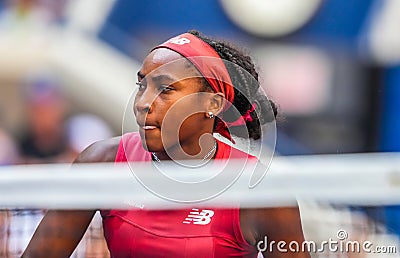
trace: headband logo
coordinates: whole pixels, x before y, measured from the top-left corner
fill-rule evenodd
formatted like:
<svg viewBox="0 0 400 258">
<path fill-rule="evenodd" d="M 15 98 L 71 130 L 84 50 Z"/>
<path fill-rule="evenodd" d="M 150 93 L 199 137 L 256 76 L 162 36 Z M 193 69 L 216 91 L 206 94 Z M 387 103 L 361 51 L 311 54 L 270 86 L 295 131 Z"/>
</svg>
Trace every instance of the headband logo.
<svg viewBox="0 0 400 258">
<path fill-rule="evenodd" d="M 167 42 L 170 43 L 171 43 L 179 45 L 183 45 L 191 42 L 190 41 L 190 40 L 186 38 L 182 37 L 183 38 L 174 38 Z"/>
</svg>

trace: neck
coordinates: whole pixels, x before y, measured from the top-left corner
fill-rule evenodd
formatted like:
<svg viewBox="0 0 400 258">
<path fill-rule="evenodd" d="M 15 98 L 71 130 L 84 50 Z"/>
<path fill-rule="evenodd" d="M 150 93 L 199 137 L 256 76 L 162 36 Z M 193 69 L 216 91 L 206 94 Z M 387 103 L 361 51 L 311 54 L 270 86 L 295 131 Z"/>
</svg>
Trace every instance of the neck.
<svg viewBox="0 0 400 258">
<path fill-rule="evenodd" d="M 176 160 L 201 159 L 199 160 L 206 159 L 210 159 L 215 155 L 216 149 L 215 147 L 216 141 L 211 134 L 207 134 L 197 139 L 199 140 L 192 143 L 187 143 L 183 142 L 175 145 L 169 148 L 168 151 L 158 152 L 155 153 L 157 157 L 161 160 L 170 160 L 172 159 Z"/>
</svg>

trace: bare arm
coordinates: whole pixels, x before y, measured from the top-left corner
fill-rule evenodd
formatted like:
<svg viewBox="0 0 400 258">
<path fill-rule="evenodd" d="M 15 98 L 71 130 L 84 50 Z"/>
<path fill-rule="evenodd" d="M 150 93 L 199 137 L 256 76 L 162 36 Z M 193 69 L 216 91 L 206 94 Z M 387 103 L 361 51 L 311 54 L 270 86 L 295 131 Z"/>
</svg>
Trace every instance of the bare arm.
<svg viewBox="0 0 400 258">
<path fill-rule="evenodd" d="M 264 257 L 273 258 L 310 258 L 309 252 L 301 252 L 301 247 L 304 239 L 299 211 L 297 207 L 288 207 L 282 208 L 277 208 L 243 209 L 240 214 L 242 231 L 247 242 L 256 247 L 260 251 L 262 252 Z M 295 242 L 299 244 L 299 250 L 295 250 L 292 248 L 296 248 L 295 244 L 291 244 L 291 242 Z"/>
<path fill-rule="evenodd" d="M 59 258 L 66 257 L 70 257 L 86 231 L 96 211 L 94 210 L 77 211 L 67 210 L 52 210 L 47 212 L 35 232 L 31 240 L 22 257 L 55 257 Z M 80 154 L 74 163 L 112 162 L 114 161 L 119 141 L 119 138 L 114 138 L 93 144 Z"/>
<path fill-rule="evenodd" d="M 258 238 L 259 241 L 265 241 L 267 235 L 267 247 L 271 249 L 263 252 L 264 257 L 272 258 L 287 258 L 291 257 L 296 258 L 310 258 L 310 254 L 301 250 L 304 239 L 299 210 L 297 207 L 288 207 L 284 208 L 269 208 L 261 210 L 261 216 L 265 219 L 260 223 L 261 229 Z M 298 249 L 295 243 L 300 247 Z"/>
</svg>

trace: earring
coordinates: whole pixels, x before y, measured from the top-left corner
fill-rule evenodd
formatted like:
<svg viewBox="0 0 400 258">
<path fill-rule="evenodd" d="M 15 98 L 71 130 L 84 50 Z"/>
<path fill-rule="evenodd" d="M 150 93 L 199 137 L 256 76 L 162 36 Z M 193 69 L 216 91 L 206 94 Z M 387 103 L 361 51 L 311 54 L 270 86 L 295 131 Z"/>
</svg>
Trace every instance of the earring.
<svg viewBox="0 0 400 258">
<path fill-rule="evenodd" d="M 214 117 L 213 111 L 212 113 L 211 111 L 207 113 L 209 118 L 210 118 L 210 119 Z"/>
</svg>

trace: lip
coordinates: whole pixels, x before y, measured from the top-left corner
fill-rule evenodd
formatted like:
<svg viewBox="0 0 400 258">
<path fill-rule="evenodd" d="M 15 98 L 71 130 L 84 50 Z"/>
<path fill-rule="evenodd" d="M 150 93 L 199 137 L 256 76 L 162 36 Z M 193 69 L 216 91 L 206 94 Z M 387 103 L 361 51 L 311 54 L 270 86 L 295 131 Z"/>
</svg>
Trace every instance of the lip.
<svg viewBox="0 0 400 258">
<path fill-rule="evenodd" d="M 153 130 L 157 128 L 156 126 L 150 125 L 145 125 L 140 127 L 143 129 L 146 130 Z"/>
<path fill-rule="evenodd" d="M 143 123 L 137 122 L 137 123 L 139 127 L 140 128 L 144 130 L 153 130 L 158 128 L 158 126 L 153 124 L 154 123 Z"/>
</svg>

